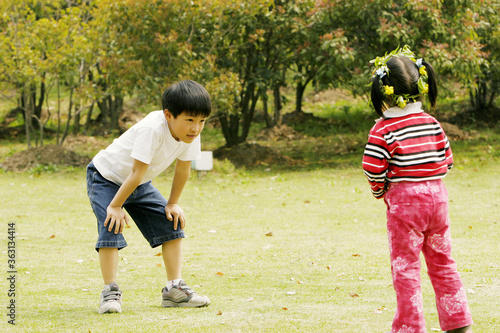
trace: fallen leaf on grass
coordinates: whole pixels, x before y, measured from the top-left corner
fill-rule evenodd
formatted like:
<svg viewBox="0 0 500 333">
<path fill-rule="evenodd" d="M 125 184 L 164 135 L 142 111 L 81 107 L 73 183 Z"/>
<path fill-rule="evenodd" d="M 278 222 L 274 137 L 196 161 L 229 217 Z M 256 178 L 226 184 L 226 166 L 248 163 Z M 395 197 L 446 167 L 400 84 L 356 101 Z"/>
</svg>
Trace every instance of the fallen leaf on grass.
<svg viewBox="0 0 500 333">
<path fill-rule="evenodd" d="M 309 200 L 305 200 L 304 203 L 307 204 L 311 203 L 311 201 Z"/>
<path fill-rule="evenodd" d="M 356 257 L 361 257 L 361 255 L 359 254 L 354 254 L 351 256 Z"/>
<path fill-rule="evenodd" d="M 216 315 L 220 315 L 218 316 L 222 315 L 222 312 L 219 310 Z"/>
<path fill-rule="evenodd" d="M 48 238 L 50 239 L 55 238 L 55 235 L 53 235 Z"/>
<path fill-rule="evenodd" d="M 285 307 L 281 308 L 284 310 L 288 310 L 289 309 Z"/>
<path fill-rule="evenodd" d="M 330 266 L 326 266 L 327 269 L 330 270 L 331 270 L 331 267 Z"/>
<path fill-rule="evenodd" d="M 161 263 L 157 263 L 159 264 L 156 264 L 156 266 L 161 267 L 162 266 Z"/>
<path fill-rule="evenodd" d="M 162 252 L 160 252 L 155 255 L 156 256 L 162 256 Z"/>
<path fill-rule="evenodd" d="M 273 233 L 271 232 L 269 232 L 264 235 L 271 237 L 269 236 L 273 236 Z"/>
<path fill-rule="evenodd" d="M 353 298 L 361 297 L 356 293 L 351 293 L 349 296 Z"/>
<path fill-rule="evenodd" d="M 218 272 L 217 271 L 216 276 L 222 276 L 225 275 L 221 272 Z"/>
</svg>

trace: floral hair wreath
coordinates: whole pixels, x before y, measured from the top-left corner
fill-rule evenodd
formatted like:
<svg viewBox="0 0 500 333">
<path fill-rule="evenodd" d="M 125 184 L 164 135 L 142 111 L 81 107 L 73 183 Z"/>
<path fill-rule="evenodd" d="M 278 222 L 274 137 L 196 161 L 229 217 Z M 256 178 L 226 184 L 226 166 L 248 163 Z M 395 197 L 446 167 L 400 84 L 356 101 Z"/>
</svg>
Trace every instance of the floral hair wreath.
<svg viewBox="0 0 500 333">
<path fill-rule="evenodd" d="M 404 94 L 398 95 L 394 94 L 394 87 L 387 85 L 381 85 L 382 92 L 384 95 L 392 98 L 393 102 L 401 108 L 405 108 L 406 104 L 420 95 L 425 95 L 429 92 L 428 81 L 428 77 L 426 68 L 422 63 L 422 58 L 416 60 L 414 54 L 410 49 L 408 45 L 406 45 L 401 49 L 397 48 L 388 54 L 387 53 L 382 57 L 377 57 L 369 62 L 375 64 L 375 68 L 372 74 L 376 74 L 380 80 L 386 75 L 390 75 L 389 70 L 386 64 L 389 59 L 393 57 L 404 56 L 409 58 L 415 63 L 419 70 L 420 76 L 417 83 L 419 92 L 419 95 L 414 95 Z"/>
</svg>

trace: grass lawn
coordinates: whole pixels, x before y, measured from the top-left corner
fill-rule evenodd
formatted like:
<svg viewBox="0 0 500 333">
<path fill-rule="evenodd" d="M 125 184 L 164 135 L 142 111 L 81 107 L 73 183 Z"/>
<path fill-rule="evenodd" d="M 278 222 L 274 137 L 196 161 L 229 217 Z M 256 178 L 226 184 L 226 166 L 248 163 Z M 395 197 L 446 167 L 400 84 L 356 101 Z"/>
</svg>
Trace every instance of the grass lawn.
<svg viewBox="0 0 500 333">
<path fill-rule="evenodd" d="M 166 331 L 207 332 L 388 332 L 395 309 L 395 294 L 391 284 L 389 256 L 386 235 L 384 203 L 372 198 L 367 183 L 359 167 L 323 168 L 304 171 L 275 169 L 236 170 L 218 165 L 215 171 L 204 175 L 193 174 L 180 200 L 188 219 L 184 249 L 183 278 L 198 292 L 210 297 L 212 305 L 199 309 L 165 309 L 160 307 L 161 294 L 166 278 L 158 248 L 151 250 L 133 222 L 125 232 L 129 246 L 120 252 L 119 281 L 123 294 L 123 313 L 118 315 L 99 315 L 97 311 L 102 284 L 97 255 L 94 249 L 97 234 L 95 222 L 86 194 L 84 169 L 64 169 L 60 172 L 38 175 L 31 173 L 0 173 L 0 220 L 4 229 L 0 235 L 4 276 L 0 285 L 2 293 L 8 294 L 7 251 L 8 223 L 14 223 L 17 230 L 16 327 L 7 324 L 8 302 L 4 295 L 2 305 L 4 314 L 0 327 L 1 332 L 146 332 Z M 500 332 L 500 250 L 500 177 L 497 158 L 475 158 L 471 152 L 468 156 L 457 155 L 457 165 L 445 179 L 449 193 L 454 256 L 466 287 L 475 322 L 474 332 Z M 428 332 L 439 331 L 433 291 L 422 264 L 424 307 Z M 170 170 L 154 181 L 161 191 L 168 195 L 171 175 Z"/>
</svg>

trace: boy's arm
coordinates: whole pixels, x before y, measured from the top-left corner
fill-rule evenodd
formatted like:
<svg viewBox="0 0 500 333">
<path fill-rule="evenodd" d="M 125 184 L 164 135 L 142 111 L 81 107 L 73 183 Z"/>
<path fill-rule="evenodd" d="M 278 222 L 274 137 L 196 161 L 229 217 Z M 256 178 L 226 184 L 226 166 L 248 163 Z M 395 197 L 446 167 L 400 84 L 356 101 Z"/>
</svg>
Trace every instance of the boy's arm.
<svg viewBox="0 0 500 333">
<path fill-rule="evenodd" d="M 177 230 L 178 221 L 181 225 L 181 229 L 184 229 L 185 223 L 185 219 L 184 214 L 178 203 L 181 194 L 190 174 L 191 162 L 187 161 L 177 160 L 175 167 L 175 170 L 170 195 L 165 211 L 168 219 L 174 222 L 174 230 Z"/>
<path fill-rule="evenodd" d="M 126 223 L 128 225 L 128 218 L 122 207 L 126 200 L 141 182 L 149 166 L 149 165 L 134 159 L 134 162 L 130 173 L 125 181 L 120 187 L 113 199 L 107 208 L 107 216 L 104 224 L 105 228 L 109 224 L 108 230 L 111 231 L 115 228 L 115 234 L 122 233 Z"/>
</svg>

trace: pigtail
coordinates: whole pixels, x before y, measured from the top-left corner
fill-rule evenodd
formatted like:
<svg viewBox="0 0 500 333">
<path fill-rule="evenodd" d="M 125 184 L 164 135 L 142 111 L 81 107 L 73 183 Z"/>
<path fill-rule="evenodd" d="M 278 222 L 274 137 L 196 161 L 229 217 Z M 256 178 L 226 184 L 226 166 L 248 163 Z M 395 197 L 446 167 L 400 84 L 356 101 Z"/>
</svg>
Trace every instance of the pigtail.
<svg viewBox="0 0 500 333">
<path fill-rule="evenodd" d="M 428 97 L 431 107 L 435 107 L 437 98 L 437 85 L 436 74 L 433 68 L 428 62 L 424 61 L 421 63 L 425 66 L 428 78 L 427 82 L 428 84 L 429 89 L 428 93 Z"/>
<path fill-rule="evenodd" d="M 382 109 L 384 102 L 384 95 L 383 95 L 378 75 L 375 75 L 372 81 L 371 100 L 373 106 L 377 114 L 382 117 L 383 113 Z"/>
</svg>

